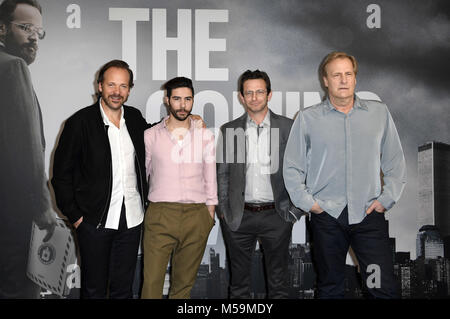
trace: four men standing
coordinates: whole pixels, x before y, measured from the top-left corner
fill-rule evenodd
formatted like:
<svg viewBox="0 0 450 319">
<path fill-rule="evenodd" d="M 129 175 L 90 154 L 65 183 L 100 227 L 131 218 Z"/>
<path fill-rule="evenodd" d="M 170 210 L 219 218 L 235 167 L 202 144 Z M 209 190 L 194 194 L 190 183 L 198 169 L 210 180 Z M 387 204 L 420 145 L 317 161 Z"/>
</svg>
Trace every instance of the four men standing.
<svg viewBox="0 0 450 319">
<path fill-rule="evenodd" d="M 239 97 L 245 109 L 244 115 L 221 126 L 217 154 L 217 173 L 214 135 L 207 129 L 197 127 L 190 115 L 195 97 L 191 79 L 176 77 L 164 85 L 169 116 L 150 129 L 139 110 L 125 105 L 133 84 L 133 73 L 126 62 L 114 59 L 103 66 L 98 77 L 99 101 L 77 112 L 66 121 L 55 155 L 52 181 L 58 206 L 76 229 L 81 259 L 82 298 L 130 298 L 145 208 L 150 201 L 145 218 L 144 241 L 144 273 L 143 298 L 161 298 L 167 265 L 171 257 L 172 278 L 169 298 L 189 298 L 214 220 L 216 204 L 230 264 L 230 298 L 249 298 L 252 254 L 258 241 L 264 252 L 269 298 L 288 298 L 288 250 L 293 224 L 305 211 L 311 213 L 311 227 L 320 298 L 343 298 L 345 257 L 350 245 L 354 249 L 365 280 L 368 267 L 374 265 L 380 269 L 380 285 L 369 289 L 372 296 L 380 298 L 398 298 L 384 215 L 399 199 L 406 183 L 406 166 L 400 140 L 390 113 L 384 103 L 359 99 L 355 94 L 357 63 L 354 57 L 342 52 L 332 52 L 323 59 L 319 72 L 327 95 L 324 101 L 299 113 L 295 121 L 273 113 L 267 105 L 272 96 L 270 80 L 266 72 L 246 70 L 239 79 Z M 15 136 L 2 135 L 1 142 L 6 155 L 2 160 L 2 180 L 9 182 L 1 190 L 9 189 L 21 198 L 6 196 L 2 211 L 29 211 L 25 204 L 32 205 L 36 212 L 21 218 L 22 224 L 6 212 L 2 226 L 25 225 L 24 232 L 33 218 L 43 228 L 52 228 L 51 203 L 46 183 L 43 155 L 44 141 L 40 109 L 32 87 L 27 66 L 34 61 L 38 40 L 44 37 L 40 7 L 34 0 L 7 0 L 2 3 L 0 19 L 0 67 L 9 89 L 1 124 L 2 131 Z M 6 250 L 13 241 L 2 230 L 0 240 L 2 252 L 1 273 L 12 273 L 11 268 L 21 260 L 20 276 L 2 279 L 0 297 L 19 297 L 11 279 L 21 285 L 25 278 L 25 261 Z M 17 251 L 26 256 L 30 237 L 24 237 Z M 11 141 L 22 137 L 21 142 L 11 146 Z"/>
</svg>

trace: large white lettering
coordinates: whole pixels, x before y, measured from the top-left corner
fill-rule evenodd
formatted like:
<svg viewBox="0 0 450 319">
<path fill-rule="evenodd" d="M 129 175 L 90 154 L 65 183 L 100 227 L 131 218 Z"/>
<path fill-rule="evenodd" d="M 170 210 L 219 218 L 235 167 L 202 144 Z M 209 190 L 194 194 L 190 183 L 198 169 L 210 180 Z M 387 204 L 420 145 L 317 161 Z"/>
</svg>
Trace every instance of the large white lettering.
<svg viewBox="0 0 450 319">
<path fill-rule="evenodd" d="M 228 81 L 228 68 L 210 68 L 210 52 L 215 51 L 226 51 L 226 39 L 211 39 L 209 35 L 209 24 L 212 22 L 228 22 L 228 10 L 195 10 L 195 76 L 196 80 L 207 81 Z"/>
<path fill-rule="evenodd" d="M 239 100 L 238 96 L 239 92 L 234 91 L 231 98 L 232 104 L 231 112 L 229 112 L 229 105 L 227 100 L 224 95 L 219 92 L 211 90 L 205 90 L 197 93 L 194 98 L 193 114 L 203 115 L 206 104 L 212 105 L 214 114 L 214 123 L 213 128 L 218 129 L 222 124 L 238 117 L 243 114 L 245 110 Z M 301 109 L 300 92 L 291 91 L 284 93 L 285 101 L 285 107 L 283 111 L 283 92 L 279 91 L 272 91 L 272 98 L 268 106 L 276 113 L 281 114 L 290 118 L 294 118 L 298 111 Z M 161 114 L 165 114 L 163 103 L 164 91 L 160 90 L 150 95 L 146 104 L 146 120 L 153 123 L 160 120 Z M 321 96 L 319 92 L 303 92 L 303 109 L 304 109 L 321 102 Z M 364 99 L 381 101 L 380 97 L 375 93 L 368 91 L 355 92 L 357 96 Z"/>
<path fill-rule="evenodd" d="M 166 81 L 167 77 L 167 51 L 177 51 L 177 75 L 192 78 L 192 42 L 192 9 L 177 9 L 177 34 L 174 38 L 167 35 L 167 9 L 155 8 L 152 12 L 152 79 Z M 210 63 L 210 52 L 226 51 L 226 39 L 218 39 L 210 38 L 210 23 L 228 23 L 228 10 L 211 10 L 197 9 L 195 13 L 195 80 L 204 81 L 228 81 L 228 68 L 211 68 Z M 135 75 L 137 74 L 137 21 L 150 21 L 150 8 L 109 8 L 109 21 L 122 21 L 122 59 L 128 62 Z"/>
<path fill-rule="evenodd" d="M 167 80 L 167 50 L 173 50 L 177 51 L 177 66 L 178 68 L 177 75 L 191 78 L 192 70 L 192 54 L 191 56 L 192 49 L 191 10 L 187 9 L 179 9 L 177 12 L 177 37 L 167 37 L 167 24 L 166 9 L 153 9 L 152 14 L 153 21 L 152 26 L 153 30 L 152 35 L 152 41 L 153 55 L 152 53 L 153 80 Z"/>
<path fill-rule="evenodd" d="M 149 9 L 143 8 L 109 8 L 109 20 L 116 21 L 122 21 L 122 59 L 128 63 L 133 72 L 136 80 L 137 78 L 137 36 L 136 25 L 138 21 L 149 21 Z"/>
</svg>

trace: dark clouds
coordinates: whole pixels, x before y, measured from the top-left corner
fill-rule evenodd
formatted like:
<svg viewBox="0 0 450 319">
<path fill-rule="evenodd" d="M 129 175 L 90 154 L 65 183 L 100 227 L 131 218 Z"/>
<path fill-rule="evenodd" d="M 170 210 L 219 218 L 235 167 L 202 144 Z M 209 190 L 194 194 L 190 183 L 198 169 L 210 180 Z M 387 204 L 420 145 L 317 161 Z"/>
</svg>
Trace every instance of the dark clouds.
<svg viewBox="0 0 450 319">
<path fill-rule="evenodd" d="M 449 6 L 448 1 L 424 1 L 418 0 L 406 1 L 305 1 L 286 0 L 280 2 L 285 17 L 279 21 L 287 26 L 295 25 L 304 30 L 308 30 L 316 35 L 316 39 L 326 46 L 334 49 L 348 51 L 354 54 L 362 64 L 375 66 L 406 74 L 412 77 L 416 77 L 436 88 L 447 89 L 450 82 L 448 78 L 450 49 L 450 31 Z M 372 3 L 379 4 L 381 11 L 381 28 L 368 29 L 366 22 L 370 14 L 366 12 L 366 7 Z"/>
</svg>

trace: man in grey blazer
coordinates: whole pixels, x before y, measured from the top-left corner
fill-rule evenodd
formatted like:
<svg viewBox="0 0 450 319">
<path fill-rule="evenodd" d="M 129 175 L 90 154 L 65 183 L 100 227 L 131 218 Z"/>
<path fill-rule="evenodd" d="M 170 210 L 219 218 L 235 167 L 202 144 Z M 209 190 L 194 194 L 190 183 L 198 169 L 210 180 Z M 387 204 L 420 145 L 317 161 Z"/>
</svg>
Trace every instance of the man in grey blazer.
<svg viewBox="0 0 450 319">
<path fill-rule="evenodd" d="M 0 215 L 0 298 L 38 298 L 40 288 L 27 278 L 26 271 L 32 221 L 36 222 L 39 228 L 48 230 L 46 240 L 51 236 L 55 223 L 55 215 L 52 207 L 45 169 L 44 149 L 45 145 L 41 113 L 38 101 L 34 92 L 28 67 L 35 59 L 38 48 L 38 40 L 43 38 L 45 34 L 42 28 L 41 6 L 34 0 L 4 0 L 0 6 L 0 113 L 0 196 L 1 200 Z"/>
<path fill-rule="evenodd" d="M 250 298 L 250 275 L 252 258 L 257 239 L 263 248 L 267 278 L 268 298 L 288 298 L 287 278 L 288 274 L 288 248 L 290 241 L 293 223 L 301 217 L 302 212 L 293 206 L 284 185 L 282 173 L 284 151 L 293 120 L 276 114 L 269 110 L 268 103 L 272 96 L 270 80 L 266 73 L 258 70 L 253 71 L 247 70 L 239 79 L 239 97 L 246 111 L 244 115 L 221 126 L 217 151 L 217 175 L 219 202 L 217 209 L 228 254 L 230 265 L 230 298 Z"/>
</svg>

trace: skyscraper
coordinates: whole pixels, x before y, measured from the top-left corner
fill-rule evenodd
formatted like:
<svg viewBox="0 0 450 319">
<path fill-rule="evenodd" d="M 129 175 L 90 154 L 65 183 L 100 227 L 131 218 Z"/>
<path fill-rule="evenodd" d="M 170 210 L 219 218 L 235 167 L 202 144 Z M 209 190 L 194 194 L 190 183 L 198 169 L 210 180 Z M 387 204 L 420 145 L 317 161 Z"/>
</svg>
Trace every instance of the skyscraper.
<svg viewBox="0 0 450 319">
<path fill-rule="evenodd" d="M 418 166 L 419 204 L 418 229 L 424 225 L 433 225 L 437 226 L 443 238 L 450 235 L 450 145 L 438 142 L 430 142 L 418 147 Z"/>
<path fill-rule="evenodd" d="M 207 289 L 208 298 L 217 299 L 223 298 L 227 296 L 222 296 L 221 291 L 221 282 L 220 261 L 220 257 L 218 253 L 217 255 L 213 248 L 210 248 L 209 255 L 210 253 L 210 266 L 209 264 L 210 269 L 209 273 Z"/>
<path fill-rule="evenodd" d="M 444 246 L 442 238 L 437 227 L 432 225 L 426 225 L 421 227 L 417 236 L 416 243 L 416 248 L 417 258 L 424 258 L 425 260 L 436 259 L 444 256 Z"/>
</svg>

